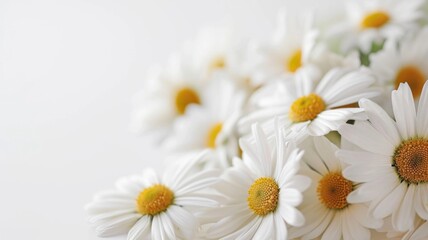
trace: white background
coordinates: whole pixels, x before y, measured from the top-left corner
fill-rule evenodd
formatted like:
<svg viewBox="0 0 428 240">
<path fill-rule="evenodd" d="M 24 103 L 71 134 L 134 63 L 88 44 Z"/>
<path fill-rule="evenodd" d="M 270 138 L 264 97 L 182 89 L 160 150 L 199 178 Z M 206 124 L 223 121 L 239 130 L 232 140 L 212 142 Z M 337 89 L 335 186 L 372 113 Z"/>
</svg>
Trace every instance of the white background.
<svg viewBox="0 0 428 240">
<path fill-rule="evenodd" d="M 143 86 L 146 70 L 152 64 L 165 62 L 169 54 L 179 49 L 185 41 L 191 39 L 204 27 L 235 26 L 243 37 L 267 38 L 272 31 L 278 9 L 286 7 L 291 10 L 306 9 L 316 9 L 323 12 L 330 7 L 331 0 L 262 0 L 183 0 L 179 1 L 147 0 L 74 0 L 0 1 L 0 44 L 0 172 L 0 240 L 48 240 L 52 239 L 65 240 L 97 239 L 93 231 L 87 223 L 83 207 L 97 191 L 111 188 L 118 177 L 139 172 L 145 165 L 160 169 L 159 161 L 161 154 L 147 137 L 136 136 L 128 130 L 132 95 Z"/>
</svg>

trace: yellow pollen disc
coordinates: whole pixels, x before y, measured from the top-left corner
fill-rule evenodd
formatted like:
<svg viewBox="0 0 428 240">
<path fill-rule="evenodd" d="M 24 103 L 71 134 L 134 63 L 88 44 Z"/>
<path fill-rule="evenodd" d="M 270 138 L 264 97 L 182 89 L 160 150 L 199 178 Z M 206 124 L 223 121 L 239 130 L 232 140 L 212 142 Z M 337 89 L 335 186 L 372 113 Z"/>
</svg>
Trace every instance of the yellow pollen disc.
<svg viewBox="0 0 428 240">
<path fill-rule="evenodd" d="M 222 123 L 218 123 L 214 125 L 210 128 L 210 129 L 208 133 L 206 145 L 210 148 L 215 148 L 216 146 L 216 139 L 218 135 L 222 128 Z"/>
<path fill-rule="evenodd" d="M 324 102 L 321 97 L 315 94 L 309 94 L 309 95 L 301 97 L 294 101 L 290 108 L 289 116 L 292 121 L 295 122 L 302 122 L 315 119 L 318 115 L 320 113 L 325 110 L 326 107 Z"/>
<path fill-rule="evenodd" d="M 219 57 L 215 59 L 211 62 L 210 67 L 210 69 L 213 70 L 222 69 L 226 67 L 226 62 L 224 58 L 223 57 Z"/>
<path fill-rule="evenodd" d="M 299 48 L 299 50 L 295 51 L 286 62 L 285 65 L 286 69 L 291 72 L 294 72 L 300 68 L 302 64 L 301 60 L 302 56 L 302 52 Z"/>
<path fill-rule="evenodd" d="M 396 169 L 396 171 L 400 178 L 410 184 L 415 184 L 428 182 L 428 139 L 420 138 L 417 138 L 404 141 L 396 148 L 393 158 L 393 165 Z"/>
<path fill-rule="evenodd" d="M 426 80 L 425 76 L 424 75 L 418 68 L 411 66 L 408 66 L 401 68 L 396 77 L 395 82 L 395 89 L 398 89 L 399 84 L 402 83 L 407 82 L 412 91 L 414 98 L 415 98 L 419 97 L 422 91 L 422 89 Z"/>
<path fill-rule="evenodd" d="M 136 202 L 137 207 L 137 211 L 142 214 L 151 215 L 155 215 L 164 211 L 173 203 L 174 198 L 174 194 L 170 189 L 165 186 L 160 184 L 156 184 L 143 190 L 139 195 Z"/>
<path fill-rule="evenodd" d="M 348 206 L 348 203 L 346 199 L 349 193 L 351 193 L 353 189 L 353 185 L 352 182 L 344 178 L 341 173 L 336 172 L 332 172 L 325 175 L 319 182 L 317 188 L 317 192 L 319 200 L 329 209 L 334 209 L 339 210 L 344 208 Z"/>
<path fill-rule="evenodd" d="M 181 88 L 177 93 L 175 97 L 175 105 L 176 109 L 179 114 L 184 114 L 185 111 L 187 106 L 190 104 L 200 104 L 200 100 L 198 95 L 193 89 L 189 88 Z"/>
<path fill-rule="evenodd" d="M 390 17 L 387 13 L 380 11 L 375 11 L 365 16 L 361 22 L 361 27 L 364 28 L 379 28 L 386 24 L 390 19 Z"/>
<path fill-rule="evenodd" d="M 261 177 L 256 180 L 251 186 L 248 191 L 248 197 L 247 199 L 249 208 L 256 214 L 262 216 L 274 211 L 277 207 L 279 194 L 279 188 L 277 184 L 274 179 L 267 177 Z"/>
</svg>

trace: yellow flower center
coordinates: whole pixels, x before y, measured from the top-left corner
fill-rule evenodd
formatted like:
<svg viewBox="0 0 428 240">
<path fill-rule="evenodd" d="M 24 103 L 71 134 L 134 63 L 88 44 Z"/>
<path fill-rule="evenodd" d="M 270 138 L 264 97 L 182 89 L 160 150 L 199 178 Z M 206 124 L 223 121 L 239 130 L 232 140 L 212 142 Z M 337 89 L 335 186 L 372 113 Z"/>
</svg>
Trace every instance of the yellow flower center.
<svg viewBox="0 0 428 240">
<path fill-rule="evenodd" d="M 404 66 L 406 67 L 401 68 L 397 75 L 396 74 L 395 85 L 395 89 L 397 89 L 400 83 L 402 83 L 407 82 L 412 91 L 414 98 L 415 98 L 419 97 L 422 91 L 422 89 L 426 80 L 426 79 L 424 75 L 418 68 L 411 66 Z"/>
<path fill-rule="evenodd" d="M 324 102 L 321 97 L 315 94 L 310 94 L 306 96 L 303 96 L 294 101 L 290 108 L 289 116 L 292 121 L 295 122 L 302 122 L 315 119 L 318 115 L 320 113 L 325 110 L 326 107 Z"/>
<path fill-rule="evenodd" d="M 224 57 L 217 57 L 219 58 L 215 58 L 211 63 L 210 66 L 210 70 L 212 70 L 213 71 L 218 69 L 222 69 L 226 67 L 226 61 Z"/>
<path fill-rule="evenodd" d="M 143 190 L 139 195 L 136 200 L 137 210 L 139 213 L 147 215 L 155 215 L 164 211 L 173 203 L 174 198 L 174 194 L 170 189 L 165 186 L 160 184 L 156 184 Z"/>
<path fill-rule="evenodd" d="M 324 204 L 327 208 L 339 210 L 344 208 L 348 206 L 348 203 L 346 199 L 349 193 L 351 193 L 353 189 L 353 185 L 352 182 L 344 178 L 341 173 L 336 172 L 332 172 L 325 175 L 319 182 L 317 187 L 317 191 L 318 197 L 322 204 Z"/>
<path fill-rule="evenodd" d="M 274 179 L 267 177 L 261 177 L 256 180 L 251 186 L 248 191 L 248 197 L 247 199 L 249 208 L 256 214 L 262 216 L 274 211 L 278 205 L 279 189 L 277 184 Z"/>
<path fill-rule="evenodd" d="M 393 158 L 393 162 L 392 166 L 394 166 L 399 177 L 403 180 L 410 184 L 415 184 L 428 182 L 428 139 L 420 138 L 416 138 L 403 141 L 395 150 Z"/>
<path fill-rule="evenodd" d="M 300 68 L 302 64 L 301 60 L 302 56 L 302 52 L 301 49 L 299 49 L 295 51 L 287 60 L 285 64 L 286 69 L 291 72 L 295 72 L 296 71 Z"/>
<path fill-rule="evenodd" d="M 390 19 L 390 16 L 386 13 L 382 11 L 374 11 L 365 16 L 361 22 L 361 27 L 364 28 L 379 28 L 386 24 Z"/>
<path fill-rule="evenodd" d="M 216 139 L 219 133 L 222 129 L 222 123 L 217 123 L 211 127 L 208 133 L 206 145 L 210 148 L 215 148 L 216 146 Z"/>
<path fill-rule="evenodd" d="M 198 95 L 193 89 L 185 87 L 185 88 L 180 89 L 176 94 L 175 99 L 175 106 L 177 111 L 180 115 L 185 113 L 186 107 L 190 104 L 200 104 L 200 100 Z"/>
</svg>

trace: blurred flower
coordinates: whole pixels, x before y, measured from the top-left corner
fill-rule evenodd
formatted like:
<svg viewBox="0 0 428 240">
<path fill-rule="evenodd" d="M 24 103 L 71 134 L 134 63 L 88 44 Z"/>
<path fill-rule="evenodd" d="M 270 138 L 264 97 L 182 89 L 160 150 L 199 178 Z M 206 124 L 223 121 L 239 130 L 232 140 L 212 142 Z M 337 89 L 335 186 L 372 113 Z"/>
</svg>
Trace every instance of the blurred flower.
<svg viewBox="0 0 428 240">
<path fill-rule="evenodd" d="M 209 148 L 215 155 L 214 162 L 208 161 L 206 165 L 224 168 L 229 167 L 233 157 L 238 155 L 238 135 L 236 131 L 236 124 L 243 111 L 243 107 L 246 96 L 244 91 L 237 88 L 235 83 L 226 78 L 219 78 L 214 80 L 206 87 L 206 91 L 204 95 L 206 98 L 204 106 L 190 106 L 186 114 L 177 120 L 174 125 L 171 136 L 166 139 L 163 145 L 164 148 L 173 153 L 185 153 L 191 151 L 199 151 Z"/>
<path fill-rule="evenodd" d="M 292 74 L 293 74 L 306 64 L 308 60 L 316 39 L 317 33 L 312 26 L 313 19 L 311 14 L 294 15 L 283 12 L 279 15 L 276 31 L 271 41 L 267 43 L 259 44 L 257 48 L 252 49 L 249 61 L 253 61 L 254 70 L 252 72 L 252 79 L 259 85 L 264 84 L 277 78 Z"/>
<path fill-rule="evenodd" d="M 419 99 L 423 87 L 428 77 L 428 47 L 426 43 L 428 39 L 428 28 L 425 27 L 419 31 L 409 35 L 397 44 L 395 41 L 388 42 L 383 50 L 375 54 L 371 55 L 371 65 L 370 67 L 376 75 L 380 85 L 385 89 L 385 93 L 381 100 L 385 100 L 382 104 L 383 108 L 388 108 L 392 107 L 388 105 L 390 97 L 391 90 L 397 89 L 400 83 L 407 82 L 411 88 L 415 100 Z"/>
<path fill-rule="evenodd" d="M 114 190 L 97 194 L 92 202 L 85 207 L 89 217 L 89 222 L 95 225 L 95 229 L 98 236 L 105 237 L 123 234 L 128 234 L 127 240 L 152 239 L 193 239 L 199 227 L 199 222 L 191 208 L 196 209 L 214 205 L 215 201 L 198 192 L 208 187 L 217 180 L 219 172 L 214 170 L 208 170 L 195 173 L 192 167 L 205 156 L 202 154 L 184 164 L 170 166 L 161 178 L 151 169 L 146 169 L 142 175 L 135 175 L 123 178 L 118 181 Z"/>
<path fill-rule="evenodd" d="M 414 224 L 417 215 L 424 219 L 428 219 L 427 193 L 428 170 L 428 84 L 425 84 L 417 110 L 416 109 L 409 85 L 405 83 L 399 86 L 398 90 L 394 90 L 392 94 L 392 103 L 395 121 L 380 107 L 371 101 L 364 99 L 360 101 L 360 105 L 365 111 L 368 116 L 369 121 L 356 121 L 354 125 L 343 125 L 339 130 L 342 136 L 359 147 L 361 151 L 338 150 L 338 154 L 341 159 L 351 165 L 344 169 L 343 174 L 346 178 L 362 185 L 348 196 L 348 201 L 352 203 L 366 202 L 370 204 L 370 212 L 376 219 L 382 219 L 392 215 L 392 225 L 396 231 L 408 231 Z"/>
<path fill-rule="evenodd" d="M 206 84 L 207 80 L 199 78 L 198 74 L 192 69 L 184 59 L 180 59 L 178 56 L 174 56 L 170 60 L 166 68 L 163 69 L 159 68 L 153 69 L 148 78 L 145 87 L 134 99 L 134 107 L 131 126 L 135 132 L 144 132 L 153 131 L 163 133 L 163 135 L 167 134 L 170 130 L 175 120 L 180 116 L 184 115 L 188 106 L 195 105 L 204 104 L 204 99 L 202 95 L 203 89 Z"/>
<path fill-rule="evenodd" d="M 339 35 L 343 36 L 342 43 L 342 50 L 346 52 L 357 47 L 365 53 L 370 52 L 373 42 L 381 43 L 386 39 L 397 39 L 404 36 L 407 31 L 414 29 L 418 27 L 418 21 L 423 17 L 422 7 L 424 0 L 354 0 L 348 2 L 347 9 L 348 21 L 342 22 L 333 27 L 330 31 L 330 35 Z"/>
<path fill-rule="evenodd" d="M 232 167 L 226 170 L 221 179 L 214 187 L 219 193 L 218 201 L 221 206 L 205 213 L 214 223 L 210 224 L 207 231 L 208 238 L 221 239 L 287 239 L 287 225 L 300 226 L 304 225 L 304 217 L 296 208 L 302 200 L 302 192 L 310 185 L 310 178 L 296 174 L 300 167 L 300 160 L 303 153 L 290 143 L 285 143 L 281 133 L 277 131 L 276 138 L 268 139 L 258 125 L 253 125 L 253 139 L 240 141 L 243 152 L 243 160 L 235 158 Z"/>
</svg>

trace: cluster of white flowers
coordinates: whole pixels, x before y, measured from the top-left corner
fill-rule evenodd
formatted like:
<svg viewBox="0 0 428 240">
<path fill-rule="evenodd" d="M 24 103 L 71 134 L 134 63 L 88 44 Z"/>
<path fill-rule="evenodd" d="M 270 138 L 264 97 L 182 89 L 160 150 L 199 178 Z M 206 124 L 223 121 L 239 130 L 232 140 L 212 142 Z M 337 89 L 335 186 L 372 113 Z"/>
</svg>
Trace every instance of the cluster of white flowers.
<svg viewBox="0 0 428 240">
<path fill-rule="evenodd" d="M 144 170 L 142 174 L 124 178 L 118 181 L 114 190 L 97 194 L 86 210 L 98 236 L 105 237 L 126 234 L 128 240 L 151 239 L 357 239 L 428 239 L 428 82 L 428 32 L 426 0 L 356 0 L 349 3 L 348 12 L 331 24 L 322 24 L 310 14 L 293 14 L 281 12 L 277 28 L 270 41 L 262 42 L 237 40 L 232 31 L 220 30 L 203 33 L 170 60 L 166 66 L 153 70 L 146 81 L 147 85 L 136 98 L 132 125 L 135 131 L 156 133 L 160 149 L 169 153 L 164 173 L 159 176 L 151 169 Z"/>
</svg>

